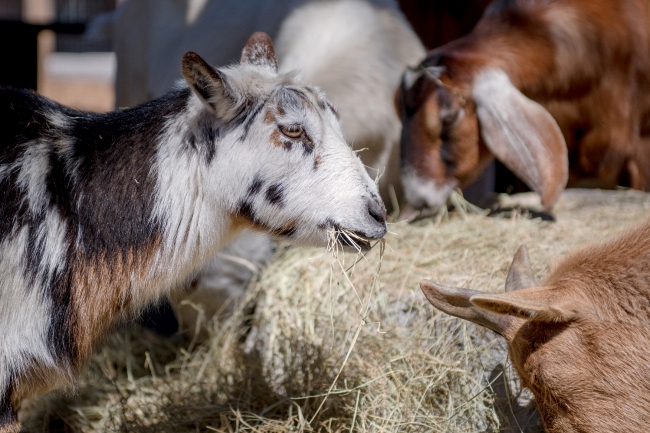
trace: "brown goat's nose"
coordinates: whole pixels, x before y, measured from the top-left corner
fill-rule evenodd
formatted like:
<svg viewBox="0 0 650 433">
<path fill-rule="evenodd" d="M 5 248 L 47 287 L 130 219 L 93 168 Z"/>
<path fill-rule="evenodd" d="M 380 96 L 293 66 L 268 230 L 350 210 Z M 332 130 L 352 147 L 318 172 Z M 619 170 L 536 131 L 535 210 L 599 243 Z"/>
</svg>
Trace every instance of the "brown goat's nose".
<svg viewBox="0 0 650 433">
<path fill-rule="evenodd" d="M 371 217 L 376 221 L 381 224 L 386 224 L 386 210 L 384 204 L 378 198 L 373 197 L 368 200 L 368 212 Z"/>
</svg>

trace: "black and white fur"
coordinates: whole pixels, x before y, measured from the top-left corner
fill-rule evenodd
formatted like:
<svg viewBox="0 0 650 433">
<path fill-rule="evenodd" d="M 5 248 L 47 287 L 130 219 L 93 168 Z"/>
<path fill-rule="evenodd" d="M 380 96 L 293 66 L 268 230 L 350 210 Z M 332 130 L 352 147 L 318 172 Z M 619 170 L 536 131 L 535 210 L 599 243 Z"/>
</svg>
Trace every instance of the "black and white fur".
<svg viewBox="0 0 650 433">
<path fill-rule="evenodd" d="M 326 245 L 329 229 L 347 229 L 368 240 L 381 238 L 386 233 L 385 212 L 376 188 L 361 163 L 344 140 L 336 114 L 321 92 L 298 81 L 292 73 L 278 74 L 274 51 L 268 35 L 254 34 L 246 45 L 239 65 L 216 69 L 191 52 L 183 57 L 183 74 L 190 87 L 180 87 L 161 98 L 125 111 L 103 114 L 80 112 L 59 105 L 28 91 L 0 89 L 0 288 L 0 432 L 19 431 L 16 412 L 25 396 L 70 383 L 93 349 L 116 320 L 136 312 L 172 287 L 181 285 L 241 229 L 252 228 L 305 245 Z"/>
</svg>

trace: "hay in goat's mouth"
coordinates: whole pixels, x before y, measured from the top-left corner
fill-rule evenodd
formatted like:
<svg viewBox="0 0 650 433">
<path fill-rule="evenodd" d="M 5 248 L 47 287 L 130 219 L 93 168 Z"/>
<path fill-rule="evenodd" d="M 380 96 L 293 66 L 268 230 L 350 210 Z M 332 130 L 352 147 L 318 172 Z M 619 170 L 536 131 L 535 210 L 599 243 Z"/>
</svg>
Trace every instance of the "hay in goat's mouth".
<svg viewBox="0 0 650 433">
<path fill-rule="evenodd" d="M 348 247 L 359 253 L 370 250 L 372 245 L 370 239 L 354 231 L 337 227 L 333 227 L 328 232 L 328 240 L 327 251 L 332 253 L 333 255 L 337 255 L 339 250 L 343 249 L 344 247 Z"/>
<path fill-rule="evenodd" d="M 75 395 L 52 394 L 30 401 L 20 413 L 28 431 L 40 431 L 65 422 L 73 431 L 186 432 L 282 432 L 286 431 L 361 432 L 454 432 L 521 431 L 504 429 L 517 408 L 512 404 L 496 406 L 494 396 L 500 371 L 495 365 L 507 362 L 503 341 L 492 333 L 434 310 L 419 290 L 418 281 L 427 277 L 443 284 L 495 292 L 502 291 L 510 261 L 519 244 L 528 244 L 533 269 L 538 278 L 546 274 L 550 263 L 577 246 L 620 230 L 645 218 L 650 208 L 650 196 L 637 192 L 567 192 L 557 206 L 557 223 L 522 218 L 516 211 L 493 219 L 470 212 L 458 212 L 411 224 L 392 224 L 384 246 L 359 255 L 351 253 L 324 254 L 323 249 L 280 249 L 275 260 L 259 275 L 234 313 L 210 324 L 211 339 L 188 352 L 183 346 L 133 328 L 118 333 L 99 351 L 82 377 Z"/>
</svg>

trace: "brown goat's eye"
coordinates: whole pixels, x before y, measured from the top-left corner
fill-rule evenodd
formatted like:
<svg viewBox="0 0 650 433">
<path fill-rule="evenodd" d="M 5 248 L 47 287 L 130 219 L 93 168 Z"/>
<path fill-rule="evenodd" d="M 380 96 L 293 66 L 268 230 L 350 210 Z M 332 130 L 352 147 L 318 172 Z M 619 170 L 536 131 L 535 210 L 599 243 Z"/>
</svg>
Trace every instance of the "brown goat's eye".
<svg viewBox="0 0 650 433">
<path fill-rule="evenodd" d="M 299 125 L 289 125 L 287 126 L 283 126 L 280 128 L 282 133 L 288 137 L 293 138 L 299 138 L 303 133 L 303 128 Z"/>
</svg>

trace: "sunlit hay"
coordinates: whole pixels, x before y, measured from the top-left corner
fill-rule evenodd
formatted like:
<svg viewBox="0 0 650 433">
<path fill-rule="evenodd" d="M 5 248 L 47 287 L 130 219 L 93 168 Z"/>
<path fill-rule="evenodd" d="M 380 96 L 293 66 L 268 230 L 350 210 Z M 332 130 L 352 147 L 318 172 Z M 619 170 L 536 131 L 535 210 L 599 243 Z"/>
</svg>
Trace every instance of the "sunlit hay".
<svg viewBox="0 0 650 433">
<path fill-rule="evenodd" d="M 30 401 L 21 413 L 28 431 L 42 431 L 44 426 L 68 424 L 73 431 L 186 432 L 310 432 L 460 432 L 521 431 L 507 428 L 517 402 L 495 405 L 498 373 L 497 364 L 507 364 L 503 341 L 490 332 L 436 311 L 425 299 L 417 284 L 425 276 L 447 285 L 497 292 L 502 291 L 510 260 L 521 243 L 528 244 L 534 272 L 539 279 L 548 272 L 549 264 L 574 247 L 619 231 L 649 215 L 650 196 L 637 192 L 570 191 L 563 196 L 556 209 L 557 223 L 525 219 L 516 210 L 491 219 L 465 206 L 456 195 L 455 211 L 410 224 L 390 224 L 386 241 L 361 254 L 343 252 L 336 232 L 331 232 L 330 254 L 323 249 L 280 248 L 275 259 L 260 273 L 232 315 L 209 323 L 210 339 L 187 353 L 185 344 L 155 337 L 134 327 L 116 334 L 97 355 L 80 381 L 76 397 L 53 394 Z M 521 203 L 536 199 L 530 194 L 515 198 Z"/>
</svg>

